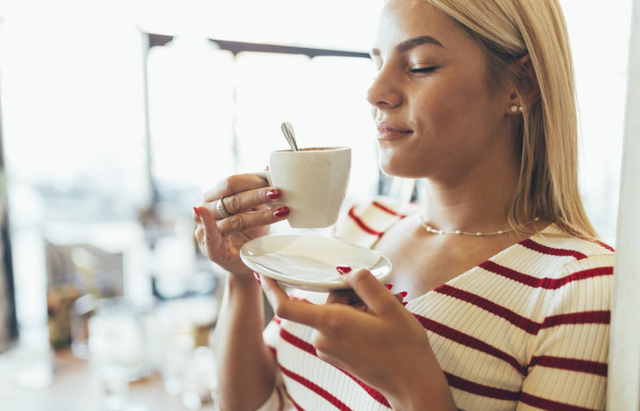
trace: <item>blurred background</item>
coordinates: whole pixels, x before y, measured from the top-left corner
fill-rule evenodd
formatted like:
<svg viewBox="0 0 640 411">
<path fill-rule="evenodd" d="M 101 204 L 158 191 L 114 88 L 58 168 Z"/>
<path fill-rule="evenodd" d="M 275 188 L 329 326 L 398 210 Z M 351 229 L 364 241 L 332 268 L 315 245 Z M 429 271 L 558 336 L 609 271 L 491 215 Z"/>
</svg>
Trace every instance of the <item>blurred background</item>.
<svg viewBox="0 0 640 411">
<path fill-rule="evenodd" d="M 208 337 L 215 324 L 224 273 L 199 255 L 193 239 L 192 207 L 200 203 L 202 192 L 230 173 L 263 170 L 271 150 L 287 148 L 279 126 L 284 120 L 293 123 L 301 145 L 348 145 L 353 147 L 353 170 L 346 203 L 395 190 L 396 185 L 379 172 L 373 126 L 365 94 L 375 72 L 368 55 L 381 2 L 366 0 L 303 2 L 291 0 L 221 2 L 217 0 L 1 0 L 0 7 L 0 198 L 2 268 L 0 275 L 0 393 L 9 410 L 57 410 L 113 410 L 214 409 L 208 392 L 214 386 Z M 581 187 L 589 216 L 606 244 L 615 245 L 632 0 L 614 0 L 604 4 L 593 0 L 561 0 L 567 19 L 574 56 L 579 105 Z"/>
</svg>

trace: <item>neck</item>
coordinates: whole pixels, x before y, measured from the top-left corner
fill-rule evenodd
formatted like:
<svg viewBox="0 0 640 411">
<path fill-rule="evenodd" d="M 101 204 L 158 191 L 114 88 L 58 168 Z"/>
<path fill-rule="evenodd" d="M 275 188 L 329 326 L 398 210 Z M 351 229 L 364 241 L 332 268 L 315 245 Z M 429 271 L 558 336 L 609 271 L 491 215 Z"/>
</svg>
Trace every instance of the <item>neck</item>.
<svg viewBox="0 0 640 411">
<path fill-rule="evenodd" d="M 501 230 L 507 228 L 507 215 L 509 206 L 518 181 L 518 166 L 516 162 L 505 161 L 503 156 L 501 161 L 494 161 L 487 159 L 473 167 L 466 169 L 464 175 L 452 175 L 445 177 L 426 179 L 426 185 L 425 202 L 421 211 L 423 219 L 435 228 L 445 230 L 459 230 L 476 232 Z"/>
</svg>

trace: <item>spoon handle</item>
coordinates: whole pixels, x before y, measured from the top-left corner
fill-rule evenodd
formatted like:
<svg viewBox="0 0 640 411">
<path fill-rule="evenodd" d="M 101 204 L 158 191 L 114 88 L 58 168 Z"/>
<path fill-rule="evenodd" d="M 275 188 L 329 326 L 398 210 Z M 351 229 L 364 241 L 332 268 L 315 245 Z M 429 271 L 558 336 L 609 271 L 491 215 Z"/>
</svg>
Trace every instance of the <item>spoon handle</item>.
<svg viewBox="0 0 640 411">
<path fill-rule="evenodd" d="M 298 149 L 293 129 L 290 123 L 286 122 L 285 122 L 281 124 L 281 129 L 285 137 L 293 151 L 298 151 Z"/>
</svg>

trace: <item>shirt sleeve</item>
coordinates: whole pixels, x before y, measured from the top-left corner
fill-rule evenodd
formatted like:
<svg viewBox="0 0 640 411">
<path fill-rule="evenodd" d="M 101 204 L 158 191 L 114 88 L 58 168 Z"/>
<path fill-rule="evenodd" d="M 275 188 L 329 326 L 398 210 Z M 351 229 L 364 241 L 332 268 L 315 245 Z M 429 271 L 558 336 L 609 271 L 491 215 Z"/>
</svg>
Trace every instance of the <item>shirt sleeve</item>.
<svg viewBox="0 0 640 411">
<path fill-rule="evenodd" d="M 546 314 L 539 332 L 530 348 L 528 371 L 516 411 L 549 410 L 578 410 L 585 411 L 605 409 L 608 360 L 610 313 L 614 258 L 613 254 L 606 255 L 593 255 L 572 263 L 563 268 L 563 284 L 555 289 L 549 290 L 545 299 Z"/>
</svg>

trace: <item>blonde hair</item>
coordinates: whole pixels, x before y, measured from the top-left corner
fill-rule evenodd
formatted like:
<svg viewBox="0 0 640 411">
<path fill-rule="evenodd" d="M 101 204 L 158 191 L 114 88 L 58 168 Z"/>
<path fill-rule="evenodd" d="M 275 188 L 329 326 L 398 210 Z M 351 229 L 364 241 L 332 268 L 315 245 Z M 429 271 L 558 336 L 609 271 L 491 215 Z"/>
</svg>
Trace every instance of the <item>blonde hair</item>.
<svg viewBox="0 0 640 411">
<path fill-rule="evenodd" d="M 565 20 L 558 0 L 425 0 L 455 20 L 478 41 L 486 55 L 490 84 L 508 83 L 515 88 L 524 109 L 515 145 L 520 153 L 520 178 L 508 213 L 509 225 L 522 234 L 534 232 L 528 224 L 534 216 L 553 222 L 567 232 L 588 239 L 595 240 L 597 235 L 587 216 L 580 195 L 578 181 L 578 135 L 573 66 Z M 527 81 L 513 70 L 513 63 L 527 54 L 531 57 L 540 91 L 539 98 L 534 101 L 527 101 Z"/>
</svg>

